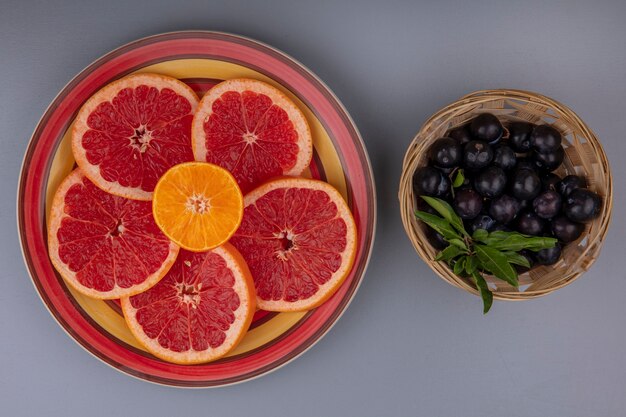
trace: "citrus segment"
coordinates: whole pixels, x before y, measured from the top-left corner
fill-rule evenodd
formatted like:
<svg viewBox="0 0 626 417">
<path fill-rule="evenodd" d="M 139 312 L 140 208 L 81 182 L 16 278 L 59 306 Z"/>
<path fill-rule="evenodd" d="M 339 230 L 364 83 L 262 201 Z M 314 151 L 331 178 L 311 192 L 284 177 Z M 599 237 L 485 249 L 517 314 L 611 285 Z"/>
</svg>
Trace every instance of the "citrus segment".
<svg viewBox="0 0 626 417">
<path fill-rule="evenodd" d="M 195 159 L 216 164 L 228 169 L 235 177 L 242 190 L 246 192 L 270 178 L 283 175 L 299 175 L 309 166 L 312 155 L 312 140 L 310 130 L 304 115 L 296 105 L 279 90 L 265 83 L 250 79 L 235 79 L 222 82 L 214 87 L 202 98 L 193 122 L 192 134 Z"/>
<path fill-rule="evenodd" d="M 113 299 L 138 293 L 152 286 L 162 278 L 174 262 L 179 248 L 162 233 L 153 220 L 150 202 L 132 200 L 108 194 L 97 187 L 79 169 L 75 169 L 62 183 L 56 193 L 52 204 L 48 230 L 49 255 L 54 266 L 68 284 L 83 294 L 100 299 Z"/>
<path fill-rule="evenodd" d="M 197 253 L 181 250 L 177 260 L 166 276 L 155 286 L 143 293 L 121 300 L 122 309 L 131 332 L 148 351 L 166 361 L 183 364 L 201 363 L 214 360 L 226 354 L 238 344 L 250 325 L 255 309 L 255 299 L 252 280 L 245 262 L 237 250 L 228 243 L 209 252 Z"/>
<path fill-rule="evenodd" d="M 166 170 L 179 163 L 193 160 L 191 141 L 191 123 L 199 100 L 192 89 L 177 79 L 156 74 L 137 74 L 128 76 L 107 85 L 91 97 L 83 106 L 77 115 L 72 133 L 72 150 L 77 163 L 86 175 L 99 187 L 111 193 L 133 199 L 150 200 L 157 181 Z"/>
<path fill-rule="evenodd" d="M 153 201 L 153 210 L 155 221 L 164 233 L 183 248 L 198 252 L 215 248 L 228 240 L 240 224 L 243 213 L 243 196 L 233 176 L 223 168 L 212 164 L 200 162 L 190 162 L 175 166 L 165 173 L 156 186 Z"/>
<path fill-rule="evenodd" d="M 254 280 L 259 308 L 272 311 L 299 311 L 311 309 L 321 304 L 332 295 L 350 272 L 356 252 L 356 227 L 348 206 L 339 193 L 330 185 L 321 181 L 298 178 L 280 178 L 266 183 L 246 195 L 244 200 L 245 208 L 241 226 L 230 241 L 242 254 L 250 269 Z"/>
</svg>

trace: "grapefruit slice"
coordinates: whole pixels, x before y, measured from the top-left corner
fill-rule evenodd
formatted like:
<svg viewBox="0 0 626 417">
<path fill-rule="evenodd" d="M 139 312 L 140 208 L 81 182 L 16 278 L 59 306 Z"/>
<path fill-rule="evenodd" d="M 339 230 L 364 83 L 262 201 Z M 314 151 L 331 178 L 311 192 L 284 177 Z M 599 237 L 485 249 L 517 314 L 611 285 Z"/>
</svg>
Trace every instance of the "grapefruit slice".
<svg viewBox="0 0 626 417">
<path fill-rule="evenodd" d="M 76 118 L 72 133 L 72 147 L 74 156 L 78 165 L 92 182 L 105 191 L 131 199 L 150 200 L 157 181 L 166 170 L 179 163 L 193 160 L 191 141 L 191 123 L 199 100 L 190 87 L 176 79 L 162 75 L 145 73 L 128 76 L 109 84 L 96 93 L 83 105 Z"/>
<path fill-rule="evenodd" d="M 52 203 L 48 229 L 48 248 L 51 261 L 64 280 L 79 292 L 95 298 L 113 299 L 142 292 L 155 284 L 164 276 L 175 261 L 179 248 L 162 233 L 153 220 L 150 202 L 132 200 L 106 193 L 94 185 L 78 167 L 65 179 L 57 190 Z"/>
<path fill-rule="evenodd" d="M 303 114 L 297 106 L 279 90 L 265 83 L 250 79 L 233 79 L 218 84 L 207 92 L 200 103 L 192 124 L 192 137 L 194 156 L 197 161 L 205 161 L 222 166 L 232 173 L 244 193 L 259 185 L 270 178 L 283 175 L 299 175 L 309 166 L 312 155 L 312 139 L 308 124 Z"/>
<path fill-rule="evenodd" d="M 153 212 L 156 223 L 167 236 L 185 249 L 198 252 L 212 249 L 227 241 L 237 229 L 243 216 L 243 197 L 235 180 L 229 172 L 219 166 L 202 162 L 190 162 L 177 165 L 165 173 L 158 183 L 154 191 Z"/>
<path fill-rule="evenodd" d="M 338 191 L 325 182 L 300 178 L 278 178 L 258 187 L 244 197 L 244 216 L 240 227 L 230 241 L 241 253 L 249 266 L 254 281 L 259 309 L 272 311 L 304 311 L 319 306 L 333 294 L 350 272 L 356 253 L 356 227 L 349 208 Z"/>
<path fill-rule="evenodd" d="M 170 271 L 158 284 L 141 294 L 121 299 L 121 306 L 129 328 L 140 343 L 152 354 L 166 361 L 182 364 L 190 364 L 208 362 L 222 357 L 235 347 L 243 337 L 251 323 L 255 308 L 254 284 L 245 262 L 237 250 L 228 243 L 209 252 L 195 253 L 182 250 Z"/>
</svg>

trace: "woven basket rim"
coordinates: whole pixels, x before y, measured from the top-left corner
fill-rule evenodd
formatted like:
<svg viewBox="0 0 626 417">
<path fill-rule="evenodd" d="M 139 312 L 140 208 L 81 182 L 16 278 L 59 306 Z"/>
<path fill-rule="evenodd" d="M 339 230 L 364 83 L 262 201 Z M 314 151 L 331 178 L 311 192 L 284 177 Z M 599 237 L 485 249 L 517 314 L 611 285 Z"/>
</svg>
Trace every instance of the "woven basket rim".
<svg viewBox="0 0 626 417">
<path fill-rule="evenodd" d="M 434 251 L 429 244 L 423 242 L 423 233 L 419 231 L 413 213 L 414 205 L 412 187 L 412 177 L 425 148 L 440 125 L 451 122 L 455 118 L 471 113 L 482 104 L 509 100 L 524 102 L 534 111 L 542 113 L 534 107 L 545 108 L 542 116 L 561 121 L 565 119 L 570 122 L 567 128 L 580 133 L 580 137 L 586 139 L 583 146 L 589 147 L 601 168 L 603 189 L 595 189 L 604 197 L 600 216 L 590 223 L 594 225 L 586 230 L 585 237 L 576 242 L 587 240 L 580 259 L 570 264 L 560 280 L 558 276 L 559 268 L 548 268 L 558 277 L 544 287 L 527 291 L 497 290 L 493 291 L 495 299 L 513 301 L 525 300 L 546 295 L 569 284 L 577 279 L 592 266 L 599 254 L 612 217 L 613 183 L 608 159 L 596 135 L 579 116 L 568 107 L 558 101 L 544 95 L 526 90 L 510 89 L 491 89 L 474 91 L 445 106 L 436 112 L 424 122 L 408 147 L 404 157 L 398 195 L 402 220 L 405 231 L 417 253 L 438 276 L 450 284 L 478 296 L 478 292 L 468 280 L 457 276 L 443 263 L 434 261 L 427 251 Z M 581 150 L 574 144 L 577 154 Z M 554 114 L 547 113 L 550 109 Z"/>
</svg>

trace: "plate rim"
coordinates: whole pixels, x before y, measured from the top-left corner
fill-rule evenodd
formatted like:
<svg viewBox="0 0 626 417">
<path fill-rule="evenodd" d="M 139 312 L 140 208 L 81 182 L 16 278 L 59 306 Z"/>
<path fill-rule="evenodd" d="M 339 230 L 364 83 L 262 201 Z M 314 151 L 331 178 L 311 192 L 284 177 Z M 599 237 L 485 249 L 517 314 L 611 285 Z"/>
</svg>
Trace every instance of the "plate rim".
<svg viewBox="0 0 626 417">
<path fill-rule="evenodd" d="M 95 59 L 74 75 L 68 82 L 63 85 L 47 106 L 38 120 L 26 146 L 20 167 L 16 193 L 16 224 L 22 259 L 31 283 L 43 305 L 55 322 L 71 340 L 90 355 L 114 370 L 138 380 L 161 386 L 173 387 L 183 389 L 197 389 L 220 388 L 239 384 L 256 379 L 269 374 L 285 366 L 298 358 L 315 346 L 318 342 L 324 338 L 342 317 L 353 301 L 365 277 L 372 255 L 377 229 L 378 215 L 376 183 L 374 177 L 374 173 L 369 155 L 361 134 L 355 122 L 343 103 L 329 86 L 304 64 L 290 55 L 268 44 L 250 37 L 225 31 L 203 30 L 179 30 L 159 33 L 136 39 L 116 47 Z M 337 316 L 309 345 L 284 362 L 258 374 L 235 381 L 203 386 L 177 385 L 140 376 L 117 367 L 97 355 L 76 339 L 62 323 L 43 298 L 28 263 L 25 247 L 25 238 L 20 226 L 24 220 L 24 216 L 20 209 L 20 199 L 24 185 L 26 160 L 36 144 L 35 136 L 41 126 L 44 119 L 52 110 L 53 106 L 64 92 L 87 71 L 97 67 L 121 51 L 146 41 L 154 41 L 174 35 L 185 35 L 192 38 L 194 34 L 203 35 L 224 35 L 241 39 L 268 49 L 292 62 L 299 67 L 323 87 L 336 103 L 354 130 L 358 144 L 363 150 L 366 171 L 369 172 L 370 180 L 372 204 L 372 225 L 371 239 L 364 247 L 367 253 L 363 261 L 363 269 L 354 290 Z"/>
</svg>

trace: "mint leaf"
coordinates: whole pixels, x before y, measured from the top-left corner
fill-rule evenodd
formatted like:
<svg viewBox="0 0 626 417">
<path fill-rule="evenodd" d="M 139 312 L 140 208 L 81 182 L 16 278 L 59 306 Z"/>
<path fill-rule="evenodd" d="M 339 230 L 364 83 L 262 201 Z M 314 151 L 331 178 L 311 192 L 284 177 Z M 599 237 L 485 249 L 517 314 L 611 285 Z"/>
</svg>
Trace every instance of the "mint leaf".
<svg viewBox="0 0 626 417">
<path fill-rule="evenodd" d="M 489 289 L 487 284 L 483 276 L 476 270 L 472 275 L 473 280 L 476 286 L 483 301 L 483 314 L 487 314 L 491 307 L 493 302 L 493 295 Z"/>
<path fill-rule="evenodd" d="M 464 227 L 463 223 L 461 219 L 456 213 L 452 207 L 445 201 L 437 198 L 426 196 L 422 196 L 420 197 L 433 208 L 459 232 L 465 236 L 469 236 Z"/>
<path fill-rule="evenodd" d="M 496 231 L 488 234 L 489 237 L 478 239 L 483 243 L 495 249 L 506 251 L 512 251 L 517 252 L 521 250 L 526 249 L 533 251 L 538 251 L 542 249 L 552 248 L 557 243 L 557 239 L 546 237 L 539 237 L 529 236 L 514 232 Z"/>
<path fill-rule="evenodd" d="M 484 241 L 484 239 L 487 239 L 489 235 L 489 233 L 487 230 L 483 229 L 479 229 L 475 230 L 472 236 L 472 238 L 473 240 Z"/>
<path fill-rule="evenodd" d="M 457 188 L 464 184 L 465 178 L 463 169 L 459 169 L 456 173 L 455 177 L 452 184 L 453 188 Z"/>
<path fill-rule="evenodd" d="M 436 261 L 449 261 L 462 254 L 466 253 L 466 252 L 456 246 L 452 245 L 451 245 L 439 252 L 435 258 Z"/>
<path fill-rule="evenodd" d="M 491 247 L 483 245 L 475 245 L 474 248 L 479 261 L 483 268 L 495 275 L 497 277 L 509 283 L 515 287 L 518 287 L 518 279 L 516 271 L 513 268 L 508 262 L 506 255 L 500 251 Z"/>
<path fill-rule="evenodd" d="M 440 217 L 424 212 L 420 211 L 416 211 L 415 216 L 421 220 L 436 231 L 442 235 L 443 235 L 446 240 L 451 239 L 461 239 L 461 237 L 450 224 L 449 222 Z"/>
<path fill-rule="evenodd" d="M 527 258 L 517 253 L 518 252 L 506 251 L 508 252 L 503 252 L 507 258 L 508 262 L 512 264 L 523 266 L 529 268 L 530 268 L 530 264 Z"/>
<path fill-rule="evenodd" d="M 448 242 L 453 245 L 458 247 L 463 250 L 467 252 L 468 250 L 468 248 L 464 241 L 460 239 L 450 239 Z"/>
<path fill-rule="evenodd" d="M 477 271 L 478 264 L 478 260 L 476 256 L 468 256 L 465 265 L 465 269 L 467 274 L 471 275 L 475 272 Z"/>
<path fill-rule="evenodd" d="M 453 270 L 453 271 L 456 275 L 460 275 L 463 273 L 468 258 L 469 257 L 466 256 L 459 258 L 454 265 Z"/>
</svg>

